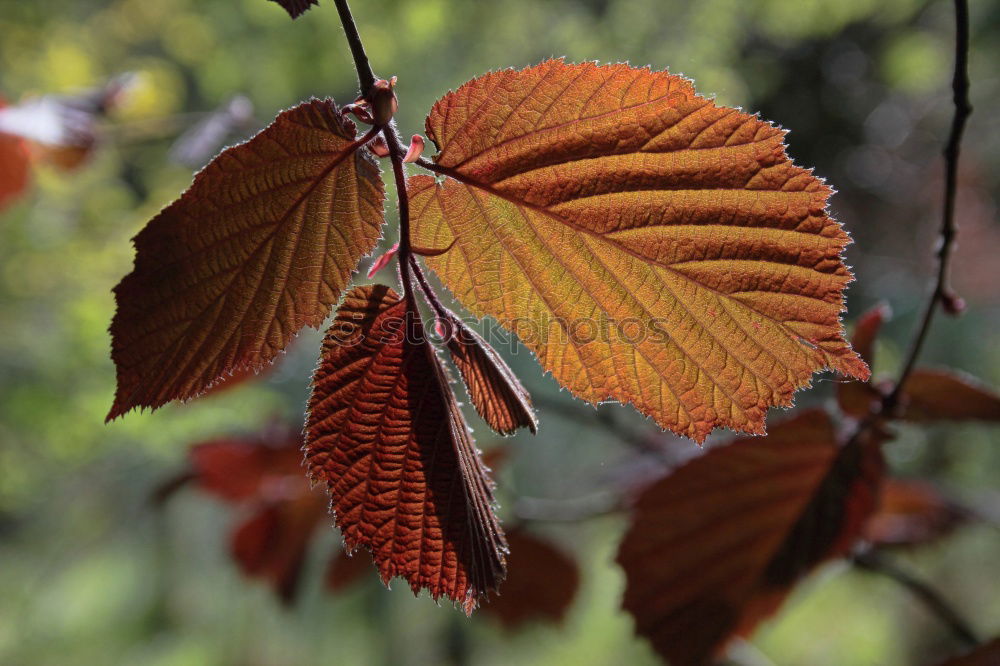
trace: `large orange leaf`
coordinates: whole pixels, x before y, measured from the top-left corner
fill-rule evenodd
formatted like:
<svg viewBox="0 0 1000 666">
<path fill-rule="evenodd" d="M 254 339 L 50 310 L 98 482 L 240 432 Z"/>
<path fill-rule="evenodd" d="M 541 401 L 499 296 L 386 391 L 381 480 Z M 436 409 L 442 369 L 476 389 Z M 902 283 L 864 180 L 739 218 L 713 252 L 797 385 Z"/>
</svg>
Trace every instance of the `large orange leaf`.
<svg viewBox="0 0 1000 666">
<path fill-rule="evenodd" d="M 637 631 L 651 640 L 655 648 L 673 663 L 695 665 L 709 662 L 732 636 L 748 634 L 761 620 L 777 609 L 796 581 L 822 561 L 845 554 L 858 539 L 875 503 L 875 491 L 883 473 L 883 463 L 876 441 L 870 440 L 839 446 L 833 424 L 824 411 L 812 410 L 772 427 L 767 438 L 745 438 L 709 451 L 648 488 L 637 501 L 633 523 L 622 543 L 618 557 L 628 580 L 623 605 L 635 618 Z"/>
<path fill-rule="evenodd" d="M 381 285 L 353 288 L 341 306 L 324 342 L 319 366 L 315 372 L 307 422 L 306 456 L 312 478 L 326 483 L 332 495 L 332 508 L 348 549 L 370 548 L 384 581 L 402 575 L 416 592 L 426 587 L 434 598 L 444 596 L 461 603 L 470 613 L 484 594 L 496 589 L 504 574 L 505 539 L 493 511 L 492 484 L 472 441 L 438 358 L 426 339 L 419 320 L 393 290 Z"/>
<path fill-rule="evenodd" d="M 830 188 L 786 157 L 782 130 L 738 110 L 718 106 L 696 94 L 688 79 L 623 65 L 568 64 L 555 59 L 521 71 L 503 70 L 475 79 L 436 102 L 425 127 L 440 152 L 433 158 L 445 182 L 423 175 L 409 180 L 416 245 L 454 248 L 427 261 L 461 303 L 478 315 L 490 314 L 518 335 L 565 387 L 590 403 L 611 399 L 632 403 L 664 428 L 701 440 L 718 425 L 761 434 L 768 406 L 790 404 L 793 392 L 824 367 L 865 379 L 869 371 L 842 337 L 843 288 L 852 278 L 840 255 L 850 238 L 825 210 Z"/>
<path fill-rule="evenodd" d="M 339 299 L 360 259 L 375 247 L 383 220 L 383 187 L 378 168 L 365 149 L 356 149 L 354 124 L 342 118 L 332 100 L 313 100 L 280 114 L 272 125 L 244 144 L 226 150 L 197 175 L 191 188 L 150 222 L 135 238 L 136 257 L 134 270 L 115 288 L 118 308 L 111 326 L 112 356 L 118 370 L 118 388 L 109 420 L 135 407 L 157 407 L 171 400 L 192 398 L 229 373 L 246 368 L 258 369 L 272 360 L 305 325 L 319 326 Z"/>
</svg>

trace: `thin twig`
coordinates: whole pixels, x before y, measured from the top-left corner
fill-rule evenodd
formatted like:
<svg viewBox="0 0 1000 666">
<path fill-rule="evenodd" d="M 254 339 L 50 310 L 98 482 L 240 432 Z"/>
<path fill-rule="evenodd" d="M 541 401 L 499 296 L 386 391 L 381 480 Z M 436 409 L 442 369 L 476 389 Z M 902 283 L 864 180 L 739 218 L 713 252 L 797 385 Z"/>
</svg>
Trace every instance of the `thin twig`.
<svg viewBox="0 0 1000 666">
<path fill-rule="evenodd" d="M 917 578 L 894 563 L 886 559 L 876 551 L 870 550 L 854 556 L 853 563 L 861 569 L 886 576 L 902 585 L 924 604 L 927 609 L 947 626 L 958 639 L 971 647 L 976 647 L 981 643 L 967 620 L 961 616 L 941 594 L 927 583 Z"/>
<path fill-rule="evenodd" d="M 370 64 L 350 9 L 347 0 L 335 0 L 336 5 L 356 67 L 359 82 L 359 86 L 362 96 L 367 96 L 375 82 L 375 77 Z"/>
<path fill-rule="evenodd" d="M 954 0 L 956 20 L 955 63 L 952 87 L 955 110 L 950 133 L 944 152 L 946 170 L 944 200 L 939 246 L 937 251 L 938 269 L 931 297 L 927 305 L 917 332 L 894 388 L 883 400 L 881 411 L 883 415 L 891 416 L 895 413 L 905 384 L 911 373 L 922 350 L 935 314 L 949 293 L 948 277 L 951 257 L 957 230 L 954 217 L 957 188 L 957 178 L 961 139 L 972 108 L 969 98 L 968 60 L 969 42 L 969 16 L 967 0 Z"/>
</svg>

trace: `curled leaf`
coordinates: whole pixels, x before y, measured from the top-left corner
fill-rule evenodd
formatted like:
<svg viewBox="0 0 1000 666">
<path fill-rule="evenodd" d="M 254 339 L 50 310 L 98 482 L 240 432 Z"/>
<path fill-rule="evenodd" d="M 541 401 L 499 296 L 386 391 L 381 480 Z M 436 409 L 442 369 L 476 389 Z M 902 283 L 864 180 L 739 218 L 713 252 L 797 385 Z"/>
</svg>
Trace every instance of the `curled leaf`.
<svg viewBox="0 0 1000 666">
<path fill-rule="evenodd" d="M 460 603 L 470 613 L 485 594 L 496 589 L 504 574 L 505 539 L 493 510 L 492 484 L 475 448 L 437 356 L 426 340 L 419 320 L 393 290 L 379 285 L 354 288 L 345 298 L 325 338 L 309 404 L 306 450 L 307 462 L 312 479 L 325 483 L 332 496 L 331 508 L 348 549 L 369 548 L 384 582 L 397 575 L 406 578 L 415 593 L 425 587 L 435 599 L 443 596 Z"/>
<path fill-rule="evenodd" d="M 529 394 L 503 359 L 482 337 L 453 314 L 449 313 L 447 344 L 452 359 L 460 373 L 473 404 L 480 415 L 494 431 L 502 435 L 512 435 L 519 427 L 526 427 L 534 434 L 537 430 L 537 422 Z"/>
<path fill-rule="evenodd" d="M 744 438 L 711 450 L 679 468 L 644 491 L 637 501 L 633 522 L 620 547 L 618 559 L 626 574 L 625 609 L 635 617 L 637 631 L 651 640 L 656 650 L 672 663 L 694 665 L 709 663 L 733 636 L 749 634 L 760 621 L 776 610 L 796 581 L 822 561 L 845 554 L 861 536 L 863 526 L 874 507 L 875 491 L 884 471 L 877 440 L 856 441 L 845 448 L 838 443 L 833 424 L 825 412 L 814 409 L 770 428 L 767 438 Z"/>
<path fill-rule="evenodd" d="M 117 310 L 111 326 L 113 359 L 117 367 L 118 388 L 108 420 L 137 407 L 157 408 L 170 400 L 196 397 L 225 375 L 246 368 L 257 370 L 271 362 L 304 326 L 320 326 L 337 301 L 361 258 L 375 247 L 383 220 L 383 187 L 378 168 L 364 149 L 358 149 L 353 122 L 343 119 L 332 100 L 313 100 L 281 113 L 269 127 L 244 144 L 226 150 L 197 175 L 190 189 L 153 219 L 134 239 L 136 250 L 135 269 L 115 287 Z"/>
<path fill-rule="evenodd" d="M 714 105 L 680 76 L 621 65 L 568 64 L 552 60 L 520 71 L 504 70 L 474 79 L 438 101 L 426 121 L 426 135 L 438 146 L 434 170 L 447 178 L 440 184 L 426 175 L 409 179 L 415 243 L 434 248 L 456 243 L 455 250 L 427 261 L 459 301 L 478 316 L 491 315 L 519 336 L 563 386 L 592 404 L 611 399 L 631 403 L 665 428 L 701 441 L 717 426 L 763 434 L 767 408 L 791 403 L 793 393 L 824 367 L 866 380 L 869 370 L 842 337 L 843 290 L 852 277 L 840 256 L 850 237 L 825 211 L 831 189 L 807 170 L 794 165 L 785 154 L 782 130 L 740 111 Z"/>
</svg>

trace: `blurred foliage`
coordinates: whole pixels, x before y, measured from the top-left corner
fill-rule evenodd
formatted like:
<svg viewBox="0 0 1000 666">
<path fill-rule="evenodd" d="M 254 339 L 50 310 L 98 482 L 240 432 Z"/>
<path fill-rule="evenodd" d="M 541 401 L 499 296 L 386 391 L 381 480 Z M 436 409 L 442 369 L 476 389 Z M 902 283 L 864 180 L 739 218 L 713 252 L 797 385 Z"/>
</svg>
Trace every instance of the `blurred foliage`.
<svg viewBox="0 0 1000 666">
<path fill-rule="evenodd" d="M 217 434 L 254 431 L 275 417 L 299 424 L 319 333 L 308 330 L 267 379 L 199 400 L 103 425 L 115 382 L 106 329 L 114 308 L 110 289 L 132 266 L 131 236 L 189 183 L 191 173 L 166 160 L 173 139 L 205 112 L 242 92 L 254 103 L 260 127 L 277 112 L 313 94 L 348 102 L 356 96 L 354 72 L 332 3 L 324 2 L 293 23 L 277 4 L 258 0 L 0 0 L 0 96 L 11 99 L 88 87 L 124 70 L 139 73 L 139 84 L 125 107 L 105 124 L 103 145 L 86 168 L 72 174 L 37 170 L 33 192 L 0 216 L 0 663 L 14 664 L 426 664 L 656 664 L 656 658 L 619 609 L 623 578 L 611 561 L 625 521 L 618 516 L 564 525 L 538 525 L 580 560 L 584 588 L 563 627 L 536 626 L 508 636 L 488 617 L 470 620 L 396 585 L 390 594 L 373 584 L 333 599 L 320 590 L 321 561 L 312 562 L 301 604 L 284 610 L 264 587 L 243 581 L 226 554 L 227 511 L 190 491 L 160 511 L 149 502 L 157 485 L 179 469 L 188 444 Z M 549 56 L 650 65 L 691 76 L 701 92 L 754 111 L 788 128 L 791 154 L 835 184 L 834 211 L 857 241 L 847 253 L 859 281 L 850 289 L 848 320 L 879 299 L 890 301 L 897 315 L 880 346 L 876 373 L 890 373 L 899 361 L 926 290 L 940 205 L 940 153 L 950 117 L 951 3 L 908 0 L 701 0 L 510 0 L 506 2 L 366 0 L 353 8 L 376 73 L 399 76 L 400 126 L 404 134 L 422 130 L 422 116 L 440 94 L 489 69 L 531 64 Z M 1000 247 L 1000 117 L 992 111 L 1000 97 L 1000 3 L 973 2 L 973 114 L 963 154 L 954 286 L 970 305 L 963 318 L 938 320 L 925 360 L 966 369 L 994 386 L 1000 384 L 1000 294 L 995 267 Z M 954 639 L 894 584 L 833 567 L 798 590 L 779 618 L 762 628 L 753 643 L 779 664 L 922 664 L 955 649 Z M 539 435 L 519 435 L 501 481 L 503 508 L 509 511 L 515 496 L 566 499 L 609 488 L 653 465 L 599 426 L 592 410 L 572 402 L 522 348 L 511 363 L 537 398 L 575 411 L 541 408 Z M 965 426 L 907 430 L 887 451 L 898 473 L 931 477 L 995 519 L 1000 519 L 998 431 Z M 965 528 L 941 545 L 904 558 L 969 613 L 984 636 L 1000 631 L 996 562 L 1000 559 L 1000 537 L 994 525 Z M 628 409 L 601 407 L 631 429 L 650 428 Z M 798 399 L 804 405 L 831 399 L 827 378 Z M 684 456 L 693 443 L 663 439 L 662 444 Z M 481 422 L 473 420 L 484 448 L 493 443 Z"/>
</svg>

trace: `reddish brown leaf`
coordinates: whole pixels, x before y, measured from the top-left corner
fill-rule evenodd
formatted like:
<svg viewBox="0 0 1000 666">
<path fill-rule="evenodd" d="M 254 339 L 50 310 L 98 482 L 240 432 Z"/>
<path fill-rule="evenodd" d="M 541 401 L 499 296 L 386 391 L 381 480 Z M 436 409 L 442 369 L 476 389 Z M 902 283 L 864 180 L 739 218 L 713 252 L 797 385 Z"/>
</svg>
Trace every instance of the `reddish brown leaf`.
<svg viewBox="0 0 1000 666">
<path fill-rule="evenodd" d="M 451 330 L 447 345 L 454 363 L 463 379 L 471 400 L 477 411 L 492 429 L 503 436 L 513 434 L 519 427 L 527 427 L 534 434 L 538 429 L 529 394 L 500 355 L 477 333 L 461 321 L 457 316 L 451 315 L 449 321 Z"/>
<path fill-rule="evenodd" d="M 904 387 L 904 407 L 902 418 L 911 421 L 928 421 L 945 420 L 960 421 L 969 420 L 1000 421 L 1000 395 L 973 377 L 953 370 L 918 368 L 912 372 Z"/>
<path fill-rule="evenodd" d="M 318 0 L 270 0 L 281 5 L 289 14 L 294 19 L 315 5 L 318 6 Z"/>
<path fill-rule="evenodd" d="M 886 479 L 881 489 L 877 510 L 868 521 L 865 527 L 865 540 L 877 546 L 909 546 L 930 543 L 950 533 L 967 517 L 967 513 L 946 497 L 930 483 L 920 481 L 896 479 Z"/>
<path fill-rule="evenodd" d="M 325 512 L 324 504 L 317 495 L 306 490 L 293 500 L 283 501 L 265 506 L 240 525 L 232 534 L 231 549 L 232 555 L 246 575 L 266 580 L 273 586 L 283 602 L 290 603 L 294 600 L 303 566 L 313 534 Z"/>
<path fill-rule="evenodd" d="M 521 529 L 512 529 L 507 536 L 510 552 L 508 559 L 509 574 L 505 580 L 502 592 L 483 606 L 482 611 L 496 617 L 506 629 L 514 629 L 528 622 L 543 620 L 554 622 L 561 622 L 572 602 L 579 584 L 579 571 L 575 561 L 553 545 Z"/>
<path fill-rule="evenodd" d="M 0 131 L 0 212 L 24 192 L 28 185 L 30 164 L 29 155 L 25 141 L 19 137 Z M 0 98 L 0 110 L 7 105 Z"/>
<path fill-rule="evenodd" d="M 340 549 L 331 559 L 328 565 L 325 578 L 326 588 L 332 593 L 339 593 L 361 580 L 367 575 L 372 574 L 372 561 L 367 552 L 350 554 L 346 549 Z"/>
<path fill-rule="evenodd" d="M 793 393 L 824 367 L 866 380 L 868 369 L 842 337 L 843 290 L 852 277 L 840 256 L 850 237 L 825 211 L 831 188 L 787 158 L 780 129 L 738 110 L 720 107 L 695 93 L 690 81 L 678 76 L 620 65 L 568 64 L 554 59 L 520 71 L 504 70 L 478 77 L 438 101 L 427 119 L 426 134 L 438 147 L 435 170 L 449 177 L 440 184 L 427 175 L 408 180 L 416 245 L 455 248 L 427 261 L 458 300 L 478 316 L 493 315 L 536 353 L 541 364 L 577 396 L 595 404 L 610 399 L 631 403 L 668 429 L 701 441 L 717 426 L 762 434 L 768 406 L 791 404 Z"/>
<path fill-rule="evenodd" d="M 812 410 L 773 427 L 766 438 L 744 438 L 706 452 L 648 488 L 638 499 L 632 524 L 617 555 L 628 579 L 623 606 L 634 616 L 638 632 L 650 639 L 657 650 L 672 663 L 691 665 L 708 663 L 734 635 L 747 635 L 763 619 L 777 609 L 795 582 L 820 562 L 844 554 L 855 543 L 875 503 L 874 493 L 884 468 L 876 441 L 857 442 L 847 447 L 839 446 L 832 422 L 824 411 Z"/>
<path fill-rule="evenodd" d="M 891 311 L 887 304 L 879 304 L 862 315 L 857 321 L 851 340 L 852 347 L 870 368 L 874 361 L 875 342 L 884 321 L 888 320 L 891 315 Z M 881 399 L 879 392 L 867 381 L 845 381 L 837 385 L 837 398 L 839 406 L 847 414 L 861 419 L 871 413 L 873 405 Z"/>
<path fill-rule="evenodd" d="M 302 467 L 301 436 L 297 433 L 269 433 L 253 438 L 222 438 L 198 444 L 192 447 L 189 455 L 195 480 L 201 488 L 225 500 L 234 501 L 277 499 L 281 492 L 276 490 L 268 495 L 267 486 L 275 487 L 290 477 L 296 480 L 301 479 L 302 490 L 307 488 Z"/>
<path fill-rule="evenodd" d="M 968 653 L 958 657 L 951 658 L 939 664 L 939 666 L 1000 666 L 1000 638 L 996 638 L 988 643 L 982 645 Z"/>
<path fill-rule="evenodd" d="M 307 426 L 307 458 L 312 478 L 326 483 L 332 496 L 332 508 L 348 549 L 369 548 L 384 581 L 402 575 L 416 592 L 425 587 L 435 599 L 444 596 L 461 603 L 470 613 L 484 594 L 496 589 L 504 574 L 505 540 L 492 508 L 492 485 L 475 448 L 437 356 L 426 340 L 419 319 L 412 317 L 406 303 L 386 286 L 369 286 L 354 288 L 347 296 L 327 334 L 314 380 Z"/>
<path fill-rule="evenodd" d="M 337 301 L 361 258 L 375 247 L 382 222 L 383 187 L 378 168 L 365 149 L 355 151 L 354 125 L 341 117 L 334 102 L 314 100 L 280 114 L 274 123 L 248 142 L 225 151 L 197 175 L 189 191 L 150 222 L 135 238 L 136 254 L 135 268 L 115 289 L 118 308 L 112 324 L 112 357 L 118 369 L 118 388 L 109 420 L 135 407 L 157 407 L 171 400 L 193 398 L 231 371 L 263 367 L 277 356 L 304 325 L 319 326 Z"/>
</svg>

